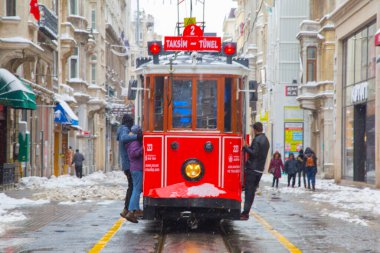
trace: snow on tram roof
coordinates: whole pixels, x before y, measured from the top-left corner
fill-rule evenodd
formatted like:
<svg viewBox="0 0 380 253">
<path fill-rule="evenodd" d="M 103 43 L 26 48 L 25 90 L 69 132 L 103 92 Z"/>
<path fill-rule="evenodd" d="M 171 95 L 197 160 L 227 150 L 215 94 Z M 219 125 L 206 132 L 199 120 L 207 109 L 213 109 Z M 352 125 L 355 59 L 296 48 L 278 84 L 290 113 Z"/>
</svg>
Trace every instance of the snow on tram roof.
<svg viewBox="0 0 380 253">
<path fill-rule="evenodd" d="M 215 54 L 211 54 L 192 52 L 194 53 L 181 52 L 176 55 L 175 54 L 161 55 L 159 59 L 159 64 L 153 64 L 153 61 L 150 61 L 138 67 L 136 70 L 137 73 L 142 72 L 145 74 L 160 74 L 169 73 L 170 60 L 172 59 L 172 63 L 173 73 L 184 74 L 188 73 L 219 74 L 226 74 L 247 75 L 249 70 L 247 67 L 237 62 L 233 61 L 232 64 L 227 64 L 226 57 Z"/>
</svg>

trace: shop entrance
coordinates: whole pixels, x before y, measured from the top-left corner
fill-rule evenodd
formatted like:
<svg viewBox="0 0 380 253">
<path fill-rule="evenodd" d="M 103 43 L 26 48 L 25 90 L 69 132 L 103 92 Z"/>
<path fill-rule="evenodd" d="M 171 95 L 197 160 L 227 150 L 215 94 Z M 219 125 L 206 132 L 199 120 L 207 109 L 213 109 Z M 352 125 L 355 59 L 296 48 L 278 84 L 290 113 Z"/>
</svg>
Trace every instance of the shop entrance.
<svg viewBox="0 0 380 253">
<path fill-rule="evenodd" d="M 0 145 L 1 149 L 0 150 L 0 166 L 6 162 L 7 144 L 6 146 L 7 140 L 7 114 L 6 116 L 7 108 L 2 105 L 0 105 L 0 130 L 1 128 L 0 135 Z"/>
<path fill-rule="evenodd" d="M 354 167 L 353 176 L 354 181 L 365 181 L 365 177 L 366 147 L 366 118 L 367 104 L 354 105 Z"/>
</svg>

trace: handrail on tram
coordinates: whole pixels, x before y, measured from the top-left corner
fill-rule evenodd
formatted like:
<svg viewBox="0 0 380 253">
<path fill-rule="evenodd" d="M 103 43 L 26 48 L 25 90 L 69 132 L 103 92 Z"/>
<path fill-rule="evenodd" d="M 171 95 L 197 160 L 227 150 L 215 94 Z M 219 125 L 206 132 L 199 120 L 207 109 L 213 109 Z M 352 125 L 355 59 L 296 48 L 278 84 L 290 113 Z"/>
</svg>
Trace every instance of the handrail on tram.
<svg viewBox="0 0 380 253">
<path fill-rule="evenodd" d="M 150 94 L 151 92 L 149 88 L 135 87 L 137 88 L 132 87 L 131 90 L 135 90 L 138 91 L 143 90 L 144 91 L 148 91 L 148 98 L 150 98 Z"/>
</svg>

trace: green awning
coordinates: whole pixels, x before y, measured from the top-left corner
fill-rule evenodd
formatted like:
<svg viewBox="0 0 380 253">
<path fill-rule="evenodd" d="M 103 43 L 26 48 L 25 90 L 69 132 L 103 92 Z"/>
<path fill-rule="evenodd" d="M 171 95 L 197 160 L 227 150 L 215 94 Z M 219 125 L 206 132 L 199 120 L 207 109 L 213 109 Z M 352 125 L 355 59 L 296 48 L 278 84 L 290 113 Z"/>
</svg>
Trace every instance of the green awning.
<svg viewBox="0 0 380 253">
<path fill-rule="evenodd" d="M 36 96 L 28 84 L 24 82 L 19 79 L 14 75 L 7 70 L 0 67 L 0 104 L 5 106 L 9 106 L 15 108 L 27 109 L 36 110 Z"/>
</svg>

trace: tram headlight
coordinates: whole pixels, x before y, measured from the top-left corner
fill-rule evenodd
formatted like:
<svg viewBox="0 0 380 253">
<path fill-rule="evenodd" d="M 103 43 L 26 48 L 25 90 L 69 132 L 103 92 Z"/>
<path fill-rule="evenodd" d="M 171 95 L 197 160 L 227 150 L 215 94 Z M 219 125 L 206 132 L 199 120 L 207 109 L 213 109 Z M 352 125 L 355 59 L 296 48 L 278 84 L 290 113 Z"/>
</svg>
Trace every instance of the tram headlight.
<svg viewBox="0 0 380 253">
<path fill-rule="evenodd" d="M 182 169 L 182 174 L 186 180 L 191 181 L 198 181 L 203 177 L 204 173 L 204 167 L 202 163 L 199 160 L 195 159 L 189 159 L 183 164 Z"/>
</svg>

